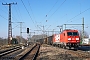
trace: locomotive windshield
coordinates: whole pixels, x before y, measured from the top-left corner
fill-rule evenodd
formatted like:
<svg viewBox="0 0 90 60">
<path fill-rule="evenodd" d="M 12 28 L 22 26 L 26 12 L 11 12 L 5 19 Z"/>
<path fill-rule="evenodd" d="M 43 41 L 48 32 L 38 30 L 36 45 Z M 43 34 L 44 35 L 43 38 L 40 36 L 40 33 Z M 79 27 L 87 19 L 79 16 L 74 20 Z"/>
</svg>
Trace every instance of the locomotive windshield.
<svg viewBox="0 0 90 60">
<path fill-rule="evenodd" d="M 79 35 L 78 32 L 67 32 L 67 35 L 70 36 L 78 36 Z"/>
</svg>

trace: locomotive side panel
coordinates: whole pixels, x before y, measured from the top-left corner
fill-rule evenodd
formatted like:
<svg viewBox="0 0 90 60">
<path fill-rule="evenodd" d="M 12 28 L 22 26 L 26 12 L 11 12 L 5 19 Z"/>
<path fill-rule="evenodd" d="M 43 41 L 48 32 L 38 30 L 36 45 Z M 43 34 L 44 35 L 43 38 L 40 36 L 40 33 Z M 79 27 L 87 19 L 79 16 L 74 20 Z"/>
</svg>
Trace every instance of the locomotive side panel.
<svg viewBox="0 0 90 60">
<path fill-rule="evenodd" d="M 68 42 L 67 37 L 67 33 L 64 31 L 60 34 L 61 38 L 60 41 L 61 39 L 60 43 L 67 43 Z"/>
</svg>

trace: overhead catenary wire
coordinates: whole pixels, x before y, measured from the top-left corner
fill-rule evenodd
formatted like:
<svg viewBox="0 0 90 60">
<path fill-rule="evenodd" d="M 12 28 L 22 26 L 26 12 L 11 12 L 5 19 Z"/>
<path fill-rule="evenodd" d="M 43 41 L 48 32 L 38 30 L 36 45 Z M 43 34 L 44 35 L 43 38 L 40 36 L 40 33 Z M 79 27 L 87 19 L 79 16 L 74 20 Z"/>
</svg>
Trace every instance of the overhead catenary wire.
<svg viewBox="0 0 90 60">
<path fill-rule="evenodd" d="M 87 9 L 81 12 L 81 2 L 80 5 L 80 13 L 76 15 L 73 17 L 67 21 L 66 22 L 70 21 L 71 20 L 72 23 L 72 20 L 82 14 L 90 9 L 90 8 Z M 80 17 L 80 19 L 81 19 L 81 18 Z"/>
<path fill-rule="evenodd" d="M 33 11 L 31 7 L 30 1 L 28 0 L 28 3 L 31 11 L 34 18 L 35 20 L 35 17 Z"/>
<path fill-rule="evenodd" d="M 36 20 L 32 9 L 31 6 L 30 1 L 28 0 L 28 3 L 31 11 L 34 18 L 32 19 Z M 35 27 L 37 28 L 37 23 L 35 23 Z"/>
<path fill-rule="evenodd" d="M 1 17 L 6 20 L 8 20 L 8 19 L 1 15 L 0 16 Z M 8 13 L 6 12 L 0 8 L 0 10 L 4 12 L 4 13 Z M 2 3 L 2 0 L 0 2 Z M 4 0 L 3 1 L 6 2 Z M 5 7 L 5 9 L 6 9 L 6 8 Z"/>
<path fill-rule="evenodd" d="M 34 21 L 33 21 L 31 16 L 25 5 L 23 1 L 21 0 L 21 1 L 27 12 L 33 23 L 34 25 Z"/>
<path fill-rule="evenodd" d="M 58 10 L 66 1 L 67 0 L 64 0 L 56 10 L 52 13 L 50 17 L 48 17 L 48 21 Z"/>
<path fill-rule="evenodd" d="M 16 12 L 17 13 L 21 23 L 23 21 L 25 20 L 22 18 L 22 15 L 20 10 L 21 10 L 18 3 L 16 8 Z M 23 26 L 23 24 L 22 24 L 22 28 L 21 29 L 24 29 L 23 27 L 25 27 L 25 29 L 26 29 L 26 26 Z M 16 25 L 14 28 L 16 28 L 17 27 L 17 28 L 20 28 L 20 27 L 18 27 L 18 25 Z M 14 2 L 17 2 L 17 0 L 13 0 Z M 19 23 L 19 22 L 16 22 L 16 23 Z M 20 33 L 21 35 L 23 35 Z M 24 23 L 24 24 L 26 24 Z M 12 0 L 11 0 L 12 1 Z M 20 25 L 20 24 L 19 24 Z M 25 31 L 26 31 L 26 30 Z M 22 31 L 23 32 L 23 31 Z M 25 35 L 25 34 L 24 35 Z"/>
<path fill-rule="evenodd" d="M 57 0 L 52 7 L 45 16 L 44 19 L 42 19 L 41 23 L 46 17 L 47 19 L 47 17 L 56 5 L 58 2 L 58 0 Z M 44 21 L 47 22 L 49 20 Z M 50 24 L 50 26 L 51 26 L 51 25 Z"/>
<path fill-rule="evenodd" d="M 67 0 L 64 0 L 60 5 L 52 14 L 48 19 L 50 19 L 58 10 L 66 1 Z"/>
<path fill-rule="evenodd" d="M 82 12 L 81 12 L 69 20 L 69 21 L 73 19 L 82 14 L 90 9 L 89 7 L 88 9 L 87 9 Z"/>
<path fill-rule="evenodd" d="M 22 15 L 21 15 L 20 9 L 19 9 L 18 4 L 15 6 L 15 10 L 16 10 L 16 12 L 19 18 L 21 20 L 23 21 L 23 19 L 22 19 Z M 11 0 L 12 2 L 15 1 L 16 2 L 16 0 L 13 0 L 13 1 Z M 17 6 L 17 7 L 16 6 Z M 17 9 L 16 9 L 17 8 Z"/>
<path fill-rule="evenodd" d="M 3 16 L 1 14 L 0 17 L 1 17 L 6 20 L 8 19 Z M 4 12 L 4 13 L 8 13 L 6 12 L 0 8 L 0 10 Z"/>
<path fill-rule="evenodd" d="M 16 25 L 16 26 L 11 29 L 14 29 L 20 25 Z"/>
<path fill-rule="evenodd" d="M 45 16 L 44 19 L 41 19 L 44 20 L 46 18 L 53 9 L 57 3 L 59 1 L 57 0 L 50 10 L 49 11 Z M 41 22 L 42 22 L 43 21 L 41 21 Z"/>
<path fill-rule="evenodd" d="M 21 19 L 20 18 L 21 16 L 17 13 L 19 13 L 14 5 L 15 8 L 14 8 L 16 12 L 19 19 L 20 21 Z M 15 16 L 14 15 L 14 17 L 15 17 Z M 17 18 L 17 20 L 18 20 L 18 19 Z"/>
<path fill-rule="evenodd" d="M 0 16 L 1 17 L 6 20 L 8 19 L 6 18 L 1 15 Z"/>
<path fill-rule="evenodd" d="M 57 0 L 53 6 L 47 14 L 48 15 L 52 10 L 55 6 L 57 4 L 58 0 Z"/>
<path fill-rule="evenodd" d="M 4 12 L 4 13 L 8 13 L 7 12 L 0 8 L 0 10 Z"/>
<path fill-rule="evenodd" d="M 23 0 L 21 0 L 21 1 L 29 16 L 30 17 L 34 25 L 35 25 L 34 22 L 29 12 L 24 3 Z M 21 20 L 24 20 L 22 19 L 22 15 L 21 15 L 20 10 L 17 4 L 17 8 L 18 8 L 19 14 L 18 15 L 20 14 Z M 31 6 L 30 2 L 28 1 L 29 6 L 33 15 L 34 16 Z M 16 1 L 16 0 L 13 0 L 13 1 Z M 34 17 L 35 18 L 35 17 Z M 36 27 L 36 26 L 35 26 Z"/>
</svg>

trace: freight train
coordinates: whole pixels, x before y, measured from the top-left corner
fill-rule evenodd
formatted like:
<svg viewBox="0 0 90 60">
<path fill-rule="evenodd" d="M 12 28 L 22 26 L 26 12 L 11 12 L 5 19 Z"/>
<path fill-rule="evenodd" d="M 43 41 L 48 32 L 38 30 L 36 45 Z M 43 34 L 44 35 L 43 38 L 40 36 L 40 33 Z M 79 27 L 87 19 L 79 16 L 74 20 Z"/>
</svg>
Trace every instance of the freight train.
<svg viewBox="0 0 90 60">
<path fill-rule="evenodd" d="M 45 38 L 41 40 L 41 39 L 37 41 L 40 41 L 42 43 L 46 43 L 47 44 L 56 46 L 64 48 L 70 48 L 68 49 L 74 48 L 76 51 L 80 44 L 80 37 L 78 31 L 79 30 L 75 30 L 67 29 L 65 30 L 64 30 L 59 34 L 55 34 L 46 38 Z"/>
</svg>

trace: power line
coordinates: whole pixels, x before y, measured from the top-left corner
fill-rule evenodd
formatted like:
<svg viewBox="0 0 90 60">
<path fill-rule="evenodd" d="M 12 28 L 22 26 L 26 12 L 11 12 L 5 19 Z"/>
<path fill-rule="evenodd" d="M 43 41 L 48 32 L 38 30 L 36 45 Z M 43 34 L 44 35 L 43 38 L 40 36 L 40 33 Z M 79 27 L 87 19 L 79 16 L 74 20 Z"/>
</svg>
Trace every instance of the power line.
<svg viewBox="0 0 90 60">
<path fill-rule="evenodd" d="M 31 16 L 25 5 L 22 0 L 21 1 L 27 12 L 33 23 L 34 25 L 34 21 L 33 21 Z"/>
<path fill-rule="evenodd" d="M 13 29 L 19 26 L 20 25 L 17 25 L 13 28 L 11 29 Z"/>
<path fill-rule="evenodd" d="M 33 11 L 31 7 L 31 5 L 29 1 L 30 0 L 28 0 L 29 6 L 33 15 L 34 19 L 35 17 Z"/>
<path fill-rule="evenodd" d="M 53 6 L 47 14 L 48 15 L 52 10 L 55 6 L 57 4 L 58 0 L 57 0 Z"/>
<path fill-rule="evenodd" d="M 60 7 L 64 4 L 66 0 L 64 0 L 60 6 L 55 10 L 55 12 L 53 12 L 53 14 L 47 19 L 49 19 L 53 16 Z"/>
<path fill-rule="evenodd" d="M 4 13 L 8 13 L 6 12 L 0 8 L 0 10 L 4 12 Z"/>
<path fill-rule="evenodd" d="M 47 17 L 52 10 L 55 6 L 57 4 L 58 0 L 55 2 L 55 3 L 46 15 L 44 18 L 44 19 L 42 19 L 43 21 L 45 18 L 46 17 Z"/>
<path fill-rule="evenodd" d="M 17 9 L 15 9 L 19 19 L 22 20 L 23 20 L 21 17 L 20 10 L 19 13 Z M 20 14 L 20 15 L 19 16 L 19 14 Z"/>
<path fill-rule="evenodd" d="M 29 0 L 28 1 L 28 3 L 31 10 L 32 14 L 34 18 L 35 21 L 35 17 L 33 11 L 31 7 L 31 5 L 29 1 Z M 35 23 L 35 26 L 37 29 L 36 25 L 37 27 L 37 23 Z"/>
<path fill-rule="evenodd" d="M 30 14 L 25 5 L 22 0 L 21 1 L 25 8 L 27 12 L 33 23 L 36 28 L 37 28 L 36 25 L 33 20 Z"/>
<path fill-rule="evenodd" d="M 20 23 L 20 35 L 21 39 L 20 43 L 22 43 L 22 23 L 25 23 L 23 22 L 17 22 Z"/>
<path fill-rule="evenodd" d="M 1 17 L 6 20 L 8 19 L 6 18 L 1 15 L 0 16 Z"/>
<path fill-rule="evenodd" d="M 2 11 L 7 14 L 8 14 L 8 13 L 1 9 L 0 10 Z M 7 20 L 6 18 L 0 15 L 1 17 Z M 11 18 L 15 18 L 13 19 L 18 20 L 14 17 Z"/>
<path fill-rule="evenodd" d="M 18 7 L 18 4 L 17 7 L 15 5 L 16 12 L 20 20 L 23 20 L 22 17 L 19 7 Z M 16 0 L 13 0 L 14 1 L 16 2 Z M 12 1 L 12 0 L 11 0 Z M 17 8 L 17 9 L 16 8 Z"/>
<path fill-rule="evenodd" d="M 81 12 L 77 15 L 70 19 L 71 20 L 75 18 L 85 12 L 89 10 L 90 8 L 87 9 L 82 12 Z"/>
<path fill-rule="evenodd" d="M 48 19 L 49 20 L 58 10 L 66 1 L 67 0 L 64 0 L 60 5 L 52 14 Z"/>
</svg>

